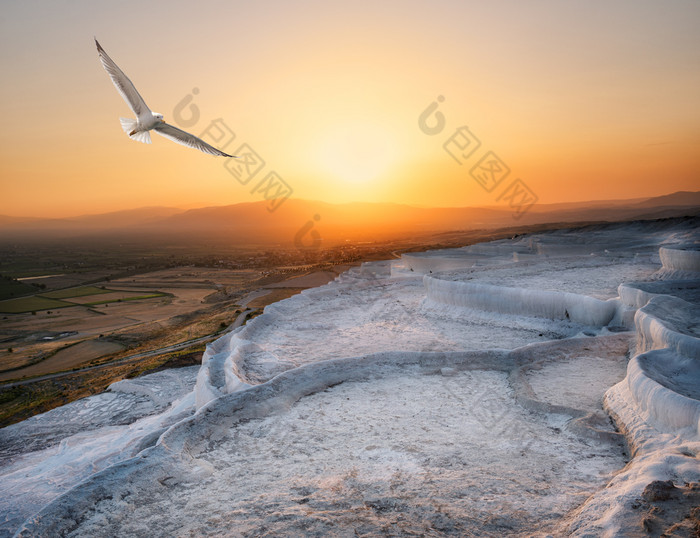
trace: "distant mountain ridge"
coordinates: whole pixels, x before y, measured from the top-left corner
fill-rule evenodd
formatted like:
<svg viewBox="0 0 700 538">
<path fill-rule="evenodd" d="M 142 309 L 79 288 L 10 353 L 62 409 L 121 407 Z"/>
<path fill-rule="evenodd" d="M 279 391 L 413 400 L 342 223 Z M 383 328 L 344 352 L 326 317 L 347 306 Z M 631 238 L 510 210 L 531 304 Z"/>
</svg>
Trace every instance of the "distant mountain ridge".
<svg viewBox="0 0 700 538">
<path fill-rule="evenodd" d="M 87 214 L 74 217 L 58 218 L 49 218 L 13 217 L 0 215 L 0 230 L 7 226 L 17 226 L 30 229 L 54 228 L 58 227 L 68 229 L 72 228 L 79 229 L 83 228 L 96 229 L 120 228 L 131 225 L 151 222 L 183 212 L 183 209 L 157 206 L 132 209 L 96 214 Z"/>
<path fill-rule="evenodd" d="M 268 212 L 268 202 L 251 202 L 186 210 L 169 207 L 148 207 L 62 219 L 37 219 L 0 216 L 0 238 L 29 237 L 39 234 L 51 237 L 104 234 L 165 236 L 175 234 L 189 237 L 226 235 L 239 242 L 289 243 L 303 227 L 315 226 L 325 241 L 364 240 L 382 239 L 399 234 L 404 236 L 433 232 L 492 228 L 547 223 L 610 221 L 692 215 L 700 214 L 700 192 L 683 191 L 651 198 L 645 198 L 536 205 L 518 219 L 508 206 L 434 208 L 417 207 L 403 204 L 358 202 L 341 204 L 295 199 L 286 200 L 275 212 Z"/>
<path fill-rule="evenodd" d="M 700 191 L 679 191 L 671 194 L 654 197 L 641 202 L 637 205 L 648 207 L 671 206 L 700 206 Z"/>
</svg>

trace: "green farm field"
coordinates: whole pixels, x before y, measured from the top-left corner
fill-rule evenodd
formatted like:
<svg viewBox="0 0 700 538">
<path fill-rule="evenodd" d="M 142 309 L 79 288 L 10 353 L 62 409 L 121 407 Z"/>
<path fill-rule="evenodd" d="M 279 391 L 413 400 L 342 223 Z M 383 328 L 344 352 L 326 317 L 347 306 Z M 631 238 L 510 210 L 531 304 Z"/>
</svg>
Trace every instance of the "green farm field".
<svg viewBox="0 0 700 538">
<path fill-rule="evenodd" d="M 63 299 L 95 295 L 109 293 L 113 290 L 110 290 L 93 286 L 81 286 L 81 287 L 58 290 L 44 293 L 40 296 L 55 299 Z"/>
<path fill-rule="evenodd" d="M 30 293 L 39 291 L 36 287 L 13 279 L 8 277 L 0 277 L 0 300 L 9 299 L 22 296 Z"/>
<path fill-rule="evenodd" d="M 117 302 L 141 300 L 169 296 L 169 294 L 156 291 L 146 291 L 116 290 L 87 286 L 53 291 L 36 295 L 0 301 L 0 313 L 14 314 L 48 310 L 76 306 L 90 306 Z"/>
<path fill-rule="evenodd" d="M 14 314 L 63 308 L 75 306 L 75 304 L 55 299 L 39 296 L 30 296 L 14 299 L 0 301 L 0 313 Z"/>
</svg>

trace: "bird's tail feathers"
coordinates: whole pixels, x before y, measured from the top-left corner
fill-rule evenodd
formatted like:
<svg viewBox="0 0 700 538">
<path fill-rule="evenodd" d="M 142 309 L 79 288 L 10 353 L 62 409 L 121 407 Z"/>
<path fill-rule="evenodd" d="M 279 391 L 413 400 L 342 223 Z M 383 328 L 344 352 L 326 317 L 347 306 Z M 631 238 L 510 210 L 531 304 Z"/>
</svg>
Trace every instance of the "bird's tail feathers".
<svg viewBox="0 0 700 538">
<path fill-rule="evenodd" d="M 143 143 L 150 144 L 151 140 L 150 135 L 148 131 L 142 131 L 134 132 L 137 126 L 137 120 L 129 118 L 125 118 L 121 117 L 120 121 L 122 128 L 127 135 L 132 139 Z"/>
<path fill-rule="evenodd" d="M 128 134 L 132 132 L 135 129 L 137 125 L 137 120 L 129 118 L 126 118 L 120 117 L 120 122 L 123 130 Z"/>
</svg>

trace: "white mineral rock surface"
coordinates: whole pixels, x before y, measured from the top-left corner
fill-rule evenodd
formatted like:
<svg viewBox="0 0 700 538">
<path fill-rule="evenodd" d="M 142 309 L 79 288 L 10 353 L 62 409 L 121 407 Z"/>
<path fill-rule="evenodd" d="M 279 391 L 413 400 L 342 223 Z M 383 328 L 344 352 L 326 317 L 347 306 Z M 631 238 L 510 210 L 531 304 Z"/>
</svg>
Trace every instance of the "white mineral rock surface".
<svg viewBox="0 0 700 538">
<path fill-rule="evenodd" d="M 678 489 L 700 483 L 700 369 L 699 242 L 696 220 L 678 220 L 590 227 L 525 236 L 462 248 L 404 255 L 400 260 L 366 263 L 328 284 L 266 307 L 264 314 L 207 346 L 201 368 L 174 370 L 114 384 L 107 393 L 81 400 L 0 431 L 0 535 L 39 536 L 350 536 L 383 534 L 441 536 L 622 536 L 639 528 L 636 513 L 652 482 L 669 481 Z"/>
</svg>

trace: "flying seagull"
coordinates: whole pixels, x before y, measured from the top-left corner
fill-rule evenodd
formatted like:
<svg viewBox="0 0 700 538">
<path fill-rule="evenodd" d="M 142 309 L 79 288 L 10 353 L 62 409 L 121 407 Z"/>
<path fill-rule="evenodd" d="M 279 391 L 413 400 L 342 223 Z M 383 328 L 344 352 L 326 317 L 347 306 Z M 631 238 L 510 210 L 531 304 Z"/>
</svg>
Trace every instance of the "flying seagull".
<svg viewBox="0 0 700 538">
<path fill-rule="evenodd" d="M 138 119 L 120 118 L 122 128 L 130 138 L 147 144 L 151 143 L 149 131 L 152 130 L 169 139 L 180 144 L 197 149 L 205 153 L 217 156 L 234 157 L 214 147 L 197 137 L 165 122 L 162 114 L 151 111 L 131 81 L 107 54 L 96 39 L 95 40 L 99 56 L 103 66 L 109 75 L 117 90 Z"/>
</svg>

